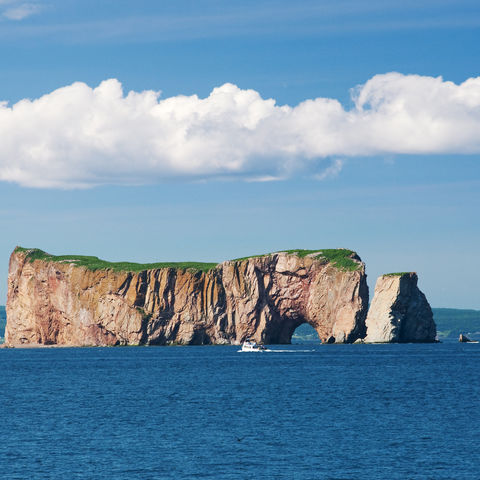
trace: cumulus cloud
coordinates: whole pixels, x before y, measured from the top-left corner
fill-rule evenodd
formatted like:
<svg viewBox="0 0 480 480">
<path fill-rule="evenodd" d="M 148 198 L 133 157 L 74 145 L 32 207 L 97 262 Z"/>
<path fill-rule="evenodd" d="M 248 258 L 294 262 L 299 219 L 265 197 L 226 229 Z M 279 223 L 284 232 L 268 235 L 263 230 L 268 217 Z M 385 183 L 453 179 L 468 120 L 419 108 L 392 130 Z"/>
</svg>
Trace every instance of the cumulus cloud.
<svg viewBox="0 0 480 480">
<path fill-rule="evenodd" d="M 459 85 L 437 78 L 389 73 L 376 76 L 352 90 L 353 109 L 345 109 L 336 99 L 320 98 L 307 100 L 295 106 L 279 105 L 272 99 L 263 99 L 255 90 L 243 90 L 230 83 L 214 89 L 207 98 L 179 95 L 161 100 L 159 92 L 149 91 L 124 93 L 121 84 L 115 79 L 103 81 L 96 89 L 80 82 L 61 88 L 34 100 L 24 99 L 12 106 L 0 103 L 0 179 L 31 187 L 79 188 L 105 184 L 148 184 L 171 178 L 206 179 L 214 177 L 264 181 L 287 177 L 299 172 L 312 172 L 320 179 L 337 174 L 343 165 L 338 157 L 404 154 L 480 153 L 480 77 L 469 79 Z"/>
<path fill-rule="evenodd" d="M 2 15 L 7 18 L 11 20 L 21 20 L 37 13 L 41 10 L 41 6 L 39 4 L 31 3 L 18 3 L 11 1 L 4 1 L 5 4 L 13 3 L 14 5 L 7 8 L 3 11 Z"/>
</svg>

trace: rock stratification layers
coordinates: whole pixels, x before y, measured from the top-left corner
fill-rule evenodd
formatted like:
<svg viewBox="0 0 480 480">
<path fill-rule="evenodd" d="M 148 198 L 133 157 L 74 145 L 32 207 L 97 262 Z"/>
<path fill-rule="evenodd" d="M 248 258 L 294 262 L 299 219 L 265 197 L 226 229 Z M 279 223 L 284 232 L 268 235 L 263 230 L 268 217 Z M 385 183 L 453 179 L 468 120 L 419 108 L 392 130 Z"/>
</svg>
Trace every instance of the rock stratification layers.
<svg viewBox="0 0 480 480">
<path fill-rule="evenodd" d="M 10 258 L 8 286 L 6 343 L 10 345 L 27 344 L 87 345 L 239 343 L 250 337 L 266 343 L 289 343 L 295 328 L 306 321 L 313 326 L 324 343 L 346 343 L 364 337 L 368 295 L 364 265 L 356 254 L 347 250 L 307 252 L 303 251 L 283 252 L 222 263 L 216 266 L 203 269 L 173 268 L 150 268 L 139 271 L 117 271 L 113 268 L 80 266 L 78 257 L 54 257 L 40 251 L 17 248 Z"/>
<path fill-rule="evenodd" d="M 379 277 L 376 283 L 374 295 L 366 320 L 367 334 L 365 341 L 374 343 L 381 342 L 389 343 L 420 342 L 434 342 L 436 337 L 436 326 L 433 319 L 433 313 L 425 296 L 419 289 L 417 285 L 418 279 L 416 273 L 404 273 L 400 274 L 389 274 Z"/>
</svg>

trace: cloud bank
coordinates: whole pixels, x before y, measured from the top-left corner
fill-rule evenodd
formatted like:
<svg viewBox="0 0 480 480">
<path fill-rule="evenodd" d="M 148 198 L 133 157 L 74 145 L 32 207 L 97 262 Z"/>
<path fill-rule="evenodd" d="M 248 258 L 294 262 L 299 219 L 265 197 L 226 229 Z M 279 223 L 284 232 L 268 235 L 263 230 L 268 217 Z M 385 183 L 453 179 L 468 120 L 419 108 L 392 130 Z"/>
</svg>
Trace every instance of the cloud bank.
<svg viewBox="0 0 480 480">
<path fill-rule="evenodd" d="M 352 89 L 353 108 L 347 110 L 336 99 L 318 98 L 304 101 L 296 106 L 279 105 L 272 99 L 263 99 L 255 90 L 243 90 L 232 84 L 226 84 L 212 90 L 208 97 L 180 96 L 161 99 L 159 92 L 149 91 L 124 93 L 119 81 L 110 78 L 94 89 L 83 83 L 73 83 L 34 100 L 24 99 L 12 106 L 0 102 L 0 179 L 30 187 L 63 188 L 84 188 L 102 184 L 133 185 L 149 184 L 173 178 L 198 179 L 219 178 L 268 179 L 286 178 L 300 172 L 312 172 L 320 179 L 337 174 L 343 165 L 340 158 L 398 154 L 465 154 L 480 153 L 480 77 L 469 79 L 459 85 L 437 78 L 388 73 L 375 76 L 362 85 Z"/>
</svg>

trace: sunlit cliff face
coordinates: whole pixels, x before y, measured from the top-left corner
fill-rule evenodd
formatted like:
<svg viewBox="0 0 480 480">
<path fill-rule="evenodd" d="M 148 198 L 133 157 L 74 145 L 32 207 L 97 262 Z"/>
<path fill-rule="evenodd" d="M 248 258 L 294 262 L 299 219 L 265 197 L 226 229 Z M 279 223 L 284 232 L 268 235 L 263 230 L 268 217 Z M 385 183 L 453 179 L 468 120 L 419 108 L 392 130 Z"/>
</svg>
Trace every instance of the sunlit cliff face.
<svg viewBox="0 0 480 480">
<path fill-rule="evenodd" d="M 105 269 L 92 270 L 67 261 L 43 260 L 29 261 L 28 251 L 16 251 L 11 255 L 7 309 L 8 320 L 6 338 L 7 343 L 79 345 L 240 343 L 249 338 L 270 343 L 289 343 L 296 327 L 305 321 L 314 326 L 323 342 L 353 342 L 364 333 L 368 295 L 363 264 L 354 263 L 355 271 L 343 270 L 323 258 L 282 253 L 226 262 L 205 271 L 186 269 L 164 268 L 133 272 L 116 271 Z"/>
</svg>

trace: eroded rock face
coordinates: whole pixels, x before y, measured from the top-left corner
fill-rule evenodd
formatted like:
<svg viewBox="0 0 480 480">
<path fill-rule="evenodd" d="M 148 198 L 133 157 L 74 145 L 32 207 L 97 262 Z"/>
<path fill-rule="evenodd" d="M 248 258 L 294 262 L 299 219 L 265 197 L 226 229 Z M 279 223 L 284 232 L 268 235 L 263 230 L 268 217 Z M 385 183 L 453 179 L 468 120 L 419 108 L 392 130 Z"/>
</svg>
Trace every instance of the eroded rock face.
<svg viewBox="0 0 480 480">
<path fill-rule="evenodd" d="M 367 336 L 364 341 L 374 343 L 381 342 L 385 343 L 424 342 L 434 342 L 436 337 L 436 326 L 433 319 L 433 314 L 425 295 L 419 290 L 417 285 L 418 279 L 416 273 L 408 273 L 400 275 L 394 274 L 380 276 L 376 283 L 374 295 L 368 314 L 366 322 L 367 330 Z"/>
<path fill-rule="evenodd" d="M 182 344 L 239 343 L 250 337 L 266 343 L 289 343 L 294 330 L 302 323 L 308 322 L 315 328 L 323 342 L 352 342 L 364 336 L 368 293 L 364 264 L 355 256 L 358 270 L 345 271 L 313 255 L 302 258 L 294 254 L 280 253 L 239 261 L 227 261 L 206 272 L 168 268 L 148 270 L 139 273 L 92 270 L 69 263 L 38 260 L 31 262 L 24 251 L 15 251 L 10 258 L 8 286 L 6 343 L 10 345 L 30 344 L 87 345 L 165 344 L 177 342 Z"/>
</svg>

